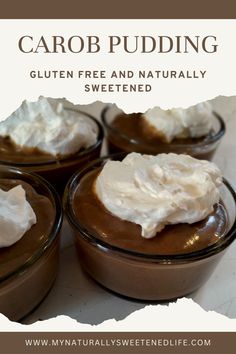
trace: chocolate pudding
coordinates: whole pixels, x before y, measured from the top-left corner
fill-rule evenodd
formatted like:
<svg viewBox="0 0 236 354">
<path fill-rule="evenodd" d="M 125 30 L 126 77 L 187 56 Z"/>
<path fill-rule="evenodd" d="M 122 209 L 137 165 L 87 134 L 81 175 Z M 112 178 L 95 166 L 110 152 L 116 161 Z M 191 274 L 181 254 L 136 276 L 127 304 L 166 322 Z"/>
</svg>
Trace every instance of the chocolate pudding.
<svg viewBox="0 0 236 354">
<path fill-rule="evenodd" d="M 76 154 L 64 157 L 60 156 L 54 157 L 53 155 L 43 152 L 36 148 L 21 148 L 13 143 L 9 138 L 0 138 L 0 148 L 1 160 L 3 164 L 8 164 L 21 167 L 25 170 L 31 172 L 35 172 L 49 181 L 60 194 L 62 194 L 65 186 L 70 176 L 78 169 L 84 167 L 87 163 L 92 161 L 100 156 L 101 145 L 102 141 L 100 140 L 95 146 L 88 149 L 82 149 Z"/>
<path fill-rule="evenodd" d="M 84 176 L 75 192 L 73 202 L 73 208 L 75 215 L 79 222 L 89 233 L 111 245 L 126 250 L 143 254 L 156 255 L 173 255 L 199 251 L 215 243 L 226 234 L 227 226 L 227 215 L 223 203 L 216 204 L 213 211 L 205 220 L 192 224 L 181 224 L 168 226 L 154 237 L 150 239 L 146 239 L 141 236 L 141 227 L 131 222 L 122 220 L 108 212 L 97 197 L 94 191 L 94 183 L 96 178 L 99 173 L 99 169 Z"/>
<path fill-rule="evenodd" d="M 152 128 L 146 126 L 141 113 L 134 113 L 132 114 L 122 114 L 117 116 L 112 123 L 111 127 L 117 130 L 122 134 L 129 137 L 132 140 L 139 142 L 140 146 L 139 145 L 140 151 L 144 149 L 147 142 L 150 143 L 150 150 L 152 145 L 169 144 L 162 141 L 152 132 Z M 212 137 L 213 131 L 209 135 L 199 138 L 177 138 L 173 140 L 173 144 L 194 144 L 201 143 Z M 118 150 L 113 152 L 119 152 Z"/>
<path fill-rule="evenodd" d="M 203 220 L 190 225 L 186 224 L 168 225 L 154 237 L 150 239 L 144 239 L 141 235 L 141 229 L 139 225 L 123 220 L 107 211 L 103 205 L 94 193 L 94 182 L 104 164 L 113 157 L 98 160 L 73 177 L 68 183 L 64 197 L 64 205 L 68 219 L 73 230 L 79 258 L 82 266 L 88 274 L 105 287 L 121 295 L 144 300 L 171 300 L 188 294 L 194 291 L 204 284 L 210 276 L 227 248 L 236 237 L 236 196 L 232 187 L 225 180 L 220 193 L 220 202 L 215 205 L 213 213 Z M 119 160 L 123 158 L 124 154 L 120 157 L 112 158 Z"/>
<path fill-rule="evenodd" d="M 31 163 L 50 163 L 50 162 L 55 160 L 55 157 L 48 153 L 41 151 L 37 148 L 33 148 L 23 147 L 16 145 L 9 137 L 5 138 L 4 138 L 0 136 L 0 150 L 1 158 L 4 160 L 14 161 L 16 164 L 19 163 L 26 163 L 24 164 Z M 58 161 L 60 158 L 60 156 L 58 156 Z"/>
<path fill-rule="evenodd" d="M 22 238 L 10 246 L 0 248 L 0 311 L 10 319 L 16 321 L 22 318 L 41 302 L 50 289 L 55 279 L 57 273 L 59 256 L 59 238 L 62 219 L 62 212 L 59 197 L 47 182 L 36 175 L 31 174 L 12 168 L 1 166 L 0 171 L 1 176 L 0 183 L 0 187 L 3 191 L 7 191 L 20 184 L 25 191 L 27 200 L 36 215 L 36 222 L 22 237 Z"/>
<path fill-rule="evenodd" d="M 101 147 L 104 135 L 102 125 L 94 118 L 88 114 L 77 110 L 65 108 L 65 111 L 79 117 L 83 117 L 85 123 L 93 124 L 97 131 L 97 138 L 95 143 L 88 147 L 80 147 L 76 152 L 64 154 L 58 153 L 55 155 L 40 149 L 37 147 L 30 147 L 18 145 L 8 136 L 0 136 L 0 163 L 3 165 L 8 165 L 18 167 L 30 172 L 35 172 L 49 181 L 56 188 L 59 193 L 63 193 L 65 185 L 72 174 L 77 170 L 85 166 L 88 162 L 92 161 L 100 156 Z M 64 139 L 72 133 L 68 125 L 68 133 L 62 132 L 59 142 L 63 143 Z M 37 120 L 35 124 L 37 130 Z M 41 138 L 43 141 L 48 139 Z M 53 143 L 53 137 L 50 137 L 52 141 Z M 82 136 L 83 143 L 84 137 Z M 70 147 L 70 142 L 68 144 Z"/>
<path fill-rule="evenodd" d="M 219 143 L 219 139 L 224 135 L 225 127 L 223 120 L 214 112 L 214 126 L 211 131 L 205 136 L 198 138 L 176 138 L 170 143 L 164 142 L 156 135 L 152 131 L 152 127 L 146 125 L 141 113 L 125 114 L 125 113 L 110 106 L 111 107 L 106 107 L 102 113 L 102 119 L 107 131 L 107 135 L 108 149 L 109 153 L 113 153 L 124 152 L 128 153 L 133 152 L 138 152 L 146 154 L 153 154 L 173 152 L 180 154 L 184 153 L 200 159 L 211 160 Z"/>
<path fill-rule="evenodd" d="M 5 191 L 6 191 L 20 184 L 26 192 L 26 198 L 35 212 L 37 220 L 36 224 L 31 227 L 24 235 L 21 239 L 11 246 L 9 247 L 0 248 L 0 280 L 6 277 L 23 264 L 29 261 L 32 256 L 39 248 L 43 246 L 51 231 L 55 218 L 55 211 L 52 204 L 48 198 L 42 195 L 40 195 L 26 182 L 19 180 L 0 179 L 0 188 Z"/>
</svg>

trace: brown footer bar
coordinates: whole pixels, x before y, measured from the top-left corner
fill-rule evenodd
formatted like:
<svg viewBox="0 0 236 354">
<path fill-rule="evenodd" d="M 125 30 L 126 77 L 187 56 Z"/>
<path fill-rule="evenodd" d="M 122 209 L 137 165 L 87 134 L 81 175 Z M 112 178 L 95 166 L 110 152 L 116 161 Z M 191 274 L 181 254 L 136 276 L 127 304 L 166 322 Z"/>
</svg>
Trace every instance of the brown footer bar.
<svg viewBox="0 0 236 354">
<path fill-rule="evenodd" d="M 55 332 L 47 333 L 26 333 L 20 332 L 14 333 L 5 332 L 7 333 L 0 333 L 0 343 L 1 347 L 0 351 L 5 354 L 12 353 L 72 353 L 76 352 L 81 353 L 137 353 L 204 353 L 212 354 L 225 353 L 229 354 L 235 353 L 236 332 L 230 333 L 205 333 L 197 332 L 185 333 L 181 332 L 167 333 L 136 333 L 132 332 L 100 333 L 82 333 L 78 332 L 70 333 L 59 333 Z"/>
</svg>

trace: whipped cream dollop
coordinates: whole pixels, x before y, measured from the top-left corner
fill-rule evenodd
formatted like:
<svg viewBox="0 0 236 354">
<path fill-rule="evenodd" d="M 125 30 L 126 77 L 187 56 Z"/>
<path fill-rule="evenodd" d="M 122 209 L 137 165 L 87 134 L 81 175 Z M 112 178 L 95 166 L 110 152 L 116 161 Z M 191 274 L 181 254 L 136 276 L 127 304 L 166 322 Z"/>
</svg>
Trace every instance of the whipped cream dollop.
<svg viewBox="0 0 236 354">
<path fill-rule="evenodd" d="M 175 138 L 197 138 L 202 137 L 208 134 L 212 128 L 213 124 L 213 117 L 214 117 L 211 104 L 208 102 L 203 102 L 196 105 L 190 107 L 186 109 L 178 108 L 171 109 L 167 110 L 163 110 L 159 107 L 155 107 L 146 111 L 142 116 L 145 124 L 149 127 L 153 134 L 158 136 L 162 140 L 169 143 Z"/>
<path fill-rule="evenodd" d="M 20 240 L 25 233 L 36 223 L 36 216 L 31 206 L 27 200 L 25 191 L 21 185 L 19 185 L 7 191 L 0 190 L 0 230 L 1 228 L 0 237 L 0 247 L 5 247 L 10 246 Z"/>
<path fill-rule="evenodd" d="M 220 196 L 219 187 L 222 183 L 222 176 L 220 171 L 214 163 L 208 161 L 195 159 L 187 155 L 178 155 L 173 153 L 165 154 L 160 154 L 156 156 L 146 155 L 142 155 L 138 153 L 130 153 L 121 161 L 108 161 L 96 179 L 94 186 L 95 193 L 106 209 L 116 216 L 124 220 L 130 221 L 141 226 L 142 230 L 142 236 L 145 238 L 152 238 L 168 224 L 193 223 L 201 220 L 208 216 L 213 210 L 214 204 L 218 202 Z"/>
<path fill-rule="evenodd" d="M 64 107 L 68 106 L 72 108 L 71 103 L 63 99 L 58 99 L 39 97 L 38 101 L 34 102 L 24 101 L 20 107 L 10 116 L 0 124 L 0 136 L 5 137 L 10 137 L 14 143 L 21 147 L 37 148 L 42 151 L 55 155 L 67 155 L 72 154 L 78 151 L 82 148 L 88 148 L 97 142 L 98 130 L 96 123 L 91 119 L 77 111 L 69 110 Z"/>
</svg>

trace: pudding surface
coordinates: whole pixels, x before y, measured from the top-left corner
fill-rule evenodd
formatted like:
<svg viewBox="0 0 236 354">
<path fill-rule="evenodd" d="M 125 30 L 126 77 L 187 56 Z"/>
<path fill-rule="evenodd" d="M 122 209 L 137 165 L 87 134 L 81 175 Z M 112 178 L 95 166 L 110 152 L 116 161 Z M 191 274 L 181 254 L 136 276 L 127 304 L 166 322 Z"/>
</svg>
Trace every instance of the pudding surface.
<svg viewBox="0 0 236 354">
<path fill-rule="evenodd" d="M 153 238 L 149 239 L 144 239 L 141 235 L 141 227 L 131 222 L 123 220 L 111 214 L 103 205 L 97 197 L 94 191 L 94 182 L 102 168 L 98 168 L 89 173 L 82 178 L 73 195 L 73 210 L 76 218 L 82 227 L 96 237 L 113 246 L 119 247 L 121 249 L 149 255 L 174 255 L 195 252 L 207 247 L 217 242 L 227 231 L 227 214 L 224 206 L 222 202 L 215 205 L 213 213 L 203 220 L 192 224 L 185 224 L 171 225 L 167 226 Z"/>
<path fill-rule="evenodd" d="M 0 136 L 0 149 L 1 159 L 4 161 L 12 161 L 13 165 L 15 163 L 31 163 L 33 164 L 38 162 L 39 163 L 45 163 L 56 160 L 55 156 L 52 155 L 48 153 L 41 151 L 37 148 L 22 147 L 18 146 L 7 137 L 5 138 Z"/>
<path fill-rule="evenodd" d="M 37 193 L 35 189 L 27 183 L 18 179 L 0 179 L 0 188 L 5 191 L 6 191 L 18 185 L 22 186 L 26 192 L 26 197 L 31 206 L 36 214 L 37 222 L 25 233 L 21 239 L 11 246 L 2 248 L 0 248 L 0 278 L 4 277 L 13 272 L 23 265 L 35 256 L 36 253 L 40 251 L 48 241 L 55 219 L 55 210 L 50 200 L 46 197 Z"/>
<path fill-rule="evenodd" d="M 142 113 L 133 113 L 131 114 L 123 114 L 117 115 L 111 123 L 111 127 L 117 130 L 119 133 L 124 135 L 130 139 L 134 139 L 141 144 L 165 144 L 169 145 L 170 144 L 192 144 L 199 143 L 204 141 L 211 136 L 211 133 L 203 137 L 197 138 L 178 138 L 174 139 L 171 143 L 164 142 L 154 133 L 152 133 L 152 127 L 148 126 L 142 117 Z"/>
</svg>

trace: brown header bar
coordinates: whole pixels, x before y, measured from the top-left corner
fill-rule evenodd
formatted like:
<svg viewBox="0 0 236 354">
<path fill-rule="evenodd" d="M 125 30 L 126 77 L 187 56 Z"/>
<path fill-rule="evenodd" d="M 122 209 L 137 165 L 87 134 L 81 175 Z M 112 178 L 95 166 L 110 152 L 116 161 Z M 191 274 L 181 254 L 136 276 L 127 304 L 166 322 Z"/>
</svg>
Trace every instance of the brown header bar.
<svg viewBox="0 0 236 354">
<path fill-rule="evenodd" d="M 67 0 L 62 2 L 49 0 L 31 1 L 33 0 L 22 0 L 18 1 L 3 1 L 1 5 L 0 18 L 3 19 L 232 19 L 236 18 L 236 2 L 232 0 L 216 1 L 218 0 L 200 0 L 196 1 L 186 0 L 177 0 L 179 1 L 169 0 L 162 1 L 154 0 L 146 0 L 142 1 L 134 0 L 79 0 Z"/>
</svg>

